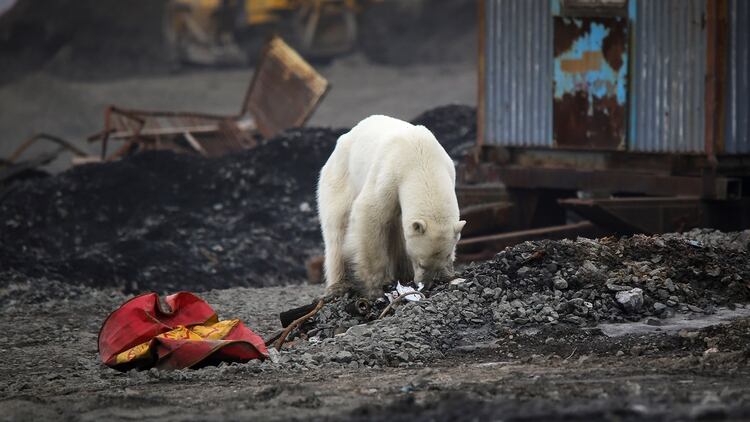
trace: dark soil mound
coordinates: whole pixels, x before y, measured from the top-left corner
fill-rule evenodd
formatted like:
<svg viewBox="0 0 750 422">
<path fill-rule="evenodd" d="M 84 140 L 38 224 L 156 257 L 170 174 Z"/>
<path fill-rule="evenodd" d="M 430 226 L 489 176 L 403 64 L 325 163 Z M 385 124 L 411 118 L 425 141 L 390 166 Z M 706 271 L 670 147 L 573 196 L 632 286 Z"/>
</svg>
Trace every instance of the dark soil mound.
<svg viewBox="0 0 750 422">
<path fill-rule="evenodd" d="M 77 283 L 120 287 L 130 291 L 148 289 L 165 291 L 243 286 L 278 285 L 305 279 L 304 260 L 321 252 L 320 235 L 316 216 L 314 194 L 317 175 L 342 131 L 323 129 L 291 130 L 255 149 L 215 159 L 208 159 L 165 152 L 143 153 L 118 162 L 83 166 L 46 180 L 22 182 L 13 185 L 0 206 L 0 258 L 5 269 Z"/>
<path fill-rule="evenodd" d="M 430 129 L 449 154 L 456 159 L 461 156 L 473 146 L 476 141 L 477 120 L 476 115 L 476 108 L 464 105 L 446 105 L 429 110 L 421 114 L 412 120 L 412 124 L 422 125 Z"/>
</svg>

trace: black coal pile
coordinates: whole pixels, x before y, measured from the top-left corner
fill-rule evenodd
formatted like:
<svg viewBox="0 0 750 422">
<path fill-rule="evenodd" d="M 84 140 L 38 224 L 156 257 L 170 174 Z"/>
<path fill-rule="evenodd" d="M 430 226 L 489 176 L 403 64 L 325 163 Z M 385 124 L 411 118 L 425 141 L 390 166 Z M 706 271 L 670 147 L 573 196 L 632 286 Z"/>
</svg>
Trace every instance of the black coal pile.
<svg viewBox="0 0 750 422">
<path fill-rule="evenodd" d="M 398 306 L 395 315 L 372 321 L 372 314 L 362 316 L 352 311 L 354 298 L 347 297 L 327 303 L 306 330 L 310 341 L 299 343 L 298 352 L 286 354 L 284 358 L 295 364 L 306 365 L 334 362 L 370 366 L 412 364 L 429 360 L 458 347 L 494 341 L 505 336 L 508 330 L 555 326 L 590 327 L 603 322 L 624 322 L 648 319 L 655 325 L 677 313 L 712 314 L 720 307 L 729 307 L 750 302 L 750 251 L 736 247 L 737 233 L 693 232 L 683 235 L 673 234 L 652 237 L 640 235 L 618 240 L 614 238 L 527 242 L 508 248 L 489 261 L 468 266 L 452 283 L 440 285 L 427 293 L 428 298 Z M 692 238 L 691 234 L 713 239 L 713 245 L 705 244 Z"/>
<path fill-rule="evenodd" d="M 166 152 L 143 153 L 118 162 L 82 166 L 48 179 L 13 184 L 0 205 L 0 258 L 2 269 L 77 284 L 119 287 L 127 291 L 151 290 L 166 291 L 203 289 L 233 286 L 259 286 L 295 283 L 305 279 L 304 260 L 322 251 L 314 197 L 317 175 L 343 130 L 306 129 L 289 131 L 255 149 L 215 159 L 209 159 Z"/>
<path fill-rule="evenodd" d="M 422 125 L 430 129 L 449 154 L 455 159 L 459 158 L 466 154 L 474 145 L 476 141 L 476 108 L 464 105 L 446 105 L 429 110 L 421 114 L 412 120 L 412 124 Z"/>
</svg>

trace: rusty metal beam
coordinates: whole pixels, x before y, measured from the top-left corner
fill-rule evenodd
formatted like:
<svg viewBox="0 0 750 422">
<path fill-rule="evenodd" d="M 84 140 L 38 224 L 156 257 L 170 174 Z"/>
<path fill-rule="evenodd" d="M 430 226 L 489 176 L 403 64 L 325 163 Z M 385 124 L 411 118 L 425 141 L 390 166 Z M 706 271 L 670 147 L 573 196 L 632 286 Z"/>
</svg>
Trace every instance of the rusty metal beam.
<svg viewBox="0 0 750 422">
<path fill-rule="evenodd" d="M 552 239 L 576 238 L 580 236 L 587 237 L 597 237 L 607 234 L 589 221 L 584 222 L 526 230 L 524 230 L 459 240 L 457 248 L 457 260 L 463 262 L 488 259 L 507 247 L 515 245 L 526 241 Z"/>
<path fill-rule="evenodd" d="M 638 197 L 634 198 L 586 199 L 560 199 L 560 204 L 608 231 L 623 235 L 638 233 L 654 234 L 670 232 L 680 232 L 699 227 L 735 230 L 746 227 L 748 217 L 744 216 L 750 213 L 747 200 L 712 201 L 704 200 L 699 197 Z"/>
<path fill-rule="evenodd" d="M 567 168 L 579 170 L 625 170 L 633 172 L 657 173 L 665 175 L 700 176 L 700 171 L 707 165 L 707 159 L 705 155 L 689 154 L 658 154 L 628 151 L 578 150 L 570 150 L 489 146 L 483 146 L 479 157 L 482 162 L 529 167 L 560 168 Z M 738 175 L 750 176 L 750 160 L 748 155 L 719 155 L 719 174 L 734 177 Z"/>
<path fill-rule="evenodd" d="M 707 159 L 707 164 L 703 171 L 703 197 L 712 197 L 716 195 L 714 182 L 717 171 L 717 133 L 720 123 L 717 119 L 718 99 L 719 62 L 718 55 L 718 14 L 719 4 L 718 0 L 706 0 L 706 15 L 705 19 L 706 33 L 706 61 L 705 80 L 704 143 L 704 148 Z"/>
<path fill-rule="evenodd" d="M 705 82 L 705 121 L 704 132 L 705 152 L 709 159 L 709 163 L 716 160 L 716 141 L 717 131 L 719 124 L 716 114 L 718 106 L 718 93 L 717 91 L 719 78 L 718 73 L 719 56 L 718 51 L 718 34 L 719 30 L 718 26 L 719 0 L 706 0 L 706 16 L 705 20 L 706 36 L 706 69 Z"/>
<path fill-rule="evenodd" d="M 477 184 L 473 185 L 461 184 L 456 186 L 456 190 L 459 206 L 463 208 L 469 206 L 507 200 L 508 196 L 505 186 L 501 183 L 487 183 L 485 184 Z"/>
<path fill-rule="evenodd" d="M 466 225 L 462 231 L 462 236 L 466 237 L 475 236 L 491 233 L 495 233 L 508 225 L 511 219 L 511 212 L 513 208 L 513 204 L 506 201 L 472 205 L 462 208 L 460 214 L 462 219 L 467 221 Z"/>
<path fill-rule="evenodd" d="M 487 181 L 502 181 L 508 188 L 553 189 L 595 191 L 604 191 L 614 193 L 625 193 L 667 196 L 702 196 L 704 192 L 704 181 L 702 177 L 676 176 L 621 170 L 586 170 L 524 167 L 520 166 L 501 166 L 486 164 L 479 167 L 479 179 Z M 716 176 L 715 181 L 715 199 L 725 199 L 740 191 L 741 180 Z"/>
<path fill-rule="evenodd" d="M 567 199 L 559 200 L 560 204 L 600 226 L 621 235 L 640 233 L 652 234 L 670 232 L 680 232 L 691 228 L 703 226 L 707 223 L 706 219 L 707 213 L 699 197 L 664 198 L 658 197 L 641 197 L 639 198 L 593 199 Z"/>
<path fill-rule="evenodd" d="M 7 160 L 11 163 L 16 162 L 29 147 L 40 140 L 48 141 L 58 145 L 62 148 L 67 150 L 79 157 L 86 157 L 88 154 L 74 145 L 70 142 L 62 138 L 52 135 L 44 133 L 39 133 L 23 141 L 11 155 Z"/>
</svg>

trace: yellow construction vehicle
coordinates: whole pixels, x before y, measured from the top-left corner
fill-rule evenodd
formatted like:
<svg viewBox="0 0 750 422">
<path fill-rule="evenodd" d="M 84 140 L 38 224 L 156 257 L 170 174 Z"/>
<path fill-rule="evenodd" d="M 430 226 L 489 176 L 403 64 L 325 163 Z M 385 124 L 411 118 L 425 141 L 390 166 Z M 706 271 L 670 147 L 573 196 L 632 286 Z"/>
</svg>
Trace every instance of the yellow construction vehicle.
<svg viewBox="0 0 750 422">
<path fill-rule="evenodd" d="M 325 58 L 346 52 L 353 48 L 357 39 L 357 15 L 364 2 L 373 0 L 169 0 L 165 16 L 165 38 L 171 46 L 176 60 L 201 64 L 240 64 L 259 55 L 258 49 L 272 31 L 281 35 L 295 48 L 306 57 Z"/>
</svg>

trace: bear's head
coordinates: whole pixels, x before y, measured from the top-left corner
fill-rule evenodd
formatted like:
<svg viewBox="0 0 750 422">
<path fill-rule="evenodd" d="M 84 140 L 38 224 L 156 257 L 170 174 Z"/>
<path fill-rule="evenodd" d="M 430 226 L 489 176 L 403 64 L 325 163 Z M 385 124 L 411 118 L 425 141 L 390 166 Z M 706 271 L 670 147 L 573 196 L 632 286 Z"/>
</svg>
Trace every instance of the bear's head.
<svg viewBox="0 0 750 422">
<path fill-rule="evenodd" d="M 420 219 L 407 221 L 404 228 L 406 252 L 412 264 L 415 283 L 423 282 L 428 288 L 434 280 L 452 276 L 456 244 L 460 238 L 460 234 L 466 222 L 462 220 L 443 223 L 430 222 Z"/>
</svg>

